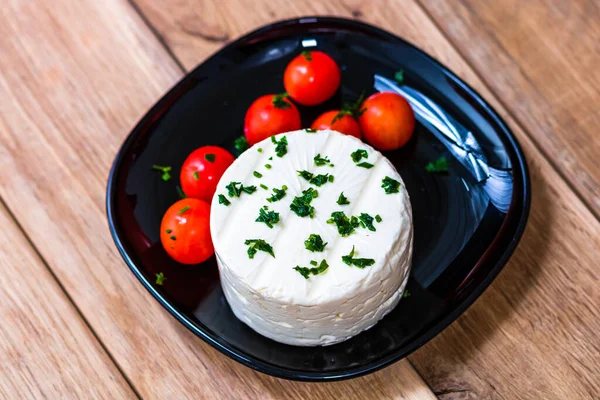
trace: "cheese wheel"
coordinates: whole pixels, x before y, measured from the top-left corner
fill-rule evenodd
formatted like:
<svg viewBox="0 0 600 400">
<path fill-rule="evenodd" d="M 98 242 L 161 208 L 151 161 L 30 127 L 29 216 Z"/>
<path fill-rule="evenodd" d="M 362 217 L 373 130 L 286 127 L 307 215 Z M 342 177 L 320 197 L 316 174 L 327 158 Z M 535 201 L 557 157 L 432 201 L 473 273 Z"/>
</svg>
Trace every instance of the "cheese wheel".
<svg viewBox="0 0 600 400">
<path fill-rule="evenodd" d="M 223 290 L 235 316 L 259 333 L 278 342 L 301 346 L 329 345 L 343 341 L 371 327 L 393 309 L 402 297 L 411 265 L 413 241 L 412 215 L 409 197 L 400 176 L 393 166 L 382 154 L 356 138 L 329 130 L 314 133 L 303 130 L 278 135 L 256 144 L 241 155 L 222 176 L 212 202 L 210 225 Z M 320 250 L 319 246 L 311 246 L 311 235 L 318 235 L 325 245 L 321 252 L 308 250 Z M 260 221 L 261 210 L 272 217 L 277 213 L 278 218 L 267 218 L 268 224 Z M 277 200 L 274 189 L 280 190 L 285 186 L 285 195 Z M 317 195 L 308 203 L 301 201 L 317 191 Z M 338 204 L 342 193 L 350 204 Z"/>
</svg>

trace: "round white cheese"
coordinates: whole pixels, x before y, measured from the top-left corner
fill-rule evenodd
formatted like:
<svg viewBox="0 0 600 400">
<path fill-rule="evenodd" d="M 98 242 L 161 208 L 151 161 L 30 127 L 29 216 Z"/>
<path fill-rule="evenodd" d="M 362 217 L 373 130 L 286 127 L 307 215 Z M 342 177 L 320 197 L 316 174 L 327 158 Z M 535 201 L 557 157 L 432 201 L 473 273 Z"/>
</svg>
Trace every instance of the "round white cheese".
<svg viewBox="0 0 600 400">
<path fill-rule="evenodd" d="M 313 133 L 302 130 L 274 136 L 279 143 L 284 137 L 288 144 L 278 146 L 288 151 L 280 157 L 276 154 L 277 145 L 270 139 L 260 142 L 242 154 L 222 176 L 212 202 L 210 226 L 224 293 L 235 315 L 260 334 L 282 343 L 304 346 L 329 345 L 343 341 L 371 327 L 396 306 L 401 297 L 408 278 L 412 256 L 413 233 L 411 208 L 408 194 L 398 173 L 390 162 L 372 147 L 353 137 L 329 130 Z M 337 210 L 349 218 L 365 214 L 381 220 L 372 222 L 374 231 L 359 225 L 347 236 L 340 235 L 336 224 L 327 222 Z M 313 216 L 300 216 L 290 208 L 292 201 L 310 188 L 318 191 L 318 196 L 311 201 Z M 260 239 L 272 247 L 273 255 L 259 249 L 250 258 L 246 241 Z M 327 243 L 323 251 L 309 251 L 304 244 L 311 234 L 317 234 Z M 269 225 L 256 221 L 263 206 L 279 215 L 279 221 Z M 242 190 L 239 196 L 229 196 L 227 186 L 232 182 L 238 182 L 245 187 L 255 186 L 257 190 L 250 194 Z M 299 171 L 307 171 L 315 176 L 328 174 L 335 177 L 318 186 L 299 175 Z M 305 277 L 295 268 L 317 268 L 324 259 L 329 267 L 325 271 Z M 358 267 L 359 261 L 348 264 L 341 258 L 350 254 L 354 248 L 353 258 L 374 260 L 371 266 Z M 387 176 L 400 184 L 397 192 L 387 193 L 382 185 Z M 285 185 L 287 189 L 284 197 L 277 201 L 268 202 L 274 188 L 281 189 Z M 367 157 L 355 162 L 350 155 L 357 150 L 366 150 Z M 351 204 L 341 205 L 337 203 L 342 192 Z M 330 160 L 322 165 L 316 165 L 315 156 Z M 370 168 L 358 166 L 364 162 L 374 165 Z M 224 204 L 222 194 L 230 204 Z"/>
</svg>

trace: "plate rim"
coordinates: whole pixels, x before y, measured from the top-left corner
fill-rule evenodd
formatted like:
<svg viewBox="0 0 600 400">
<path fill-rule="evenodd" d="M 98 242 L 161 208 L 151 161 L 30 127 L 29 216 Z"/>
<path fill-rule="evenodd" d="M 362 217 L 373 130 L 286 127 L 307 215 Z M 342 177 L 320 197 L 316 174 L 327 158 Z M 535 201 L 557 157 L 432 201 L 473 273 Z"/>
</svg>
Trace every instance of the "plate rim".
<svg viewBox="0 0 600 400">
<path fill-rule="evenodd" d="M 111 166 L 107 181 L 105 206 L 110 233 L 117 248 L 125 263 L 150 294 L 180 323 L 218 351 L 238 362 L 257 371 L 281 378 L 299 381 L 321 382 L 345 380 L 362 376 L 379 370 L 407 357 L 443 331 L 468 309 L 490 285 L 507 263 L 521 239 L 527 223 L 531 204 L 531 183 L 527 163 L 522 149 L 514 134 L 499 114 L 482 96 L 442 63 L 425 51 L 406 40 L 381 28 L 364 22 L 346 18 L 327 16 L 304 16 L 279 21 L 262 26 L 243 35 L 212 54 L 187 73 L 163 95 L 158 100 L 135 125 L 121 145 Z M 471 294 L 461 300 L 461 304 L 427 329 L 420 339 L 402 351 L 397 350 L 367 363 L 341 370 L 318 372 L 309 372 L 280 367 L 247 355 L 232 345 L 227 346 L 219 342 L 220 336 L 201 329 L 168 301 L 144 275 L 125 249 L 116 225 L 116 196 L 117 178 L 124 155 L 144 126 L 152 121 L 157 112 L 174 96 L 179 97 L 179 92 L 186 88 L 190 78 L 198 68 L 227 49 L 264 32 L 293 25 L 310 24 L 315 23 L 333 23 L 368 31 L 410 47 L 430 61 L 455 83 L 459 85 L 488 115 L 497 126 L 515 152 L 517 165 L 513 165 L 513 172 L 519 167 L 523 187 L 521 199 L 513 197 L 507 215 L 511 212 L 520 212 L 512 239 L 485 277 L 476 286 Z M 486 251 L 492 248 L 509 221 L 507 218 L 502 224 Z M 471 271 L 475 271 L 478 265 L 485 256 L 485 252 Z M 522 206 L 520 210 L 513 209 L 522 201 Z"/>
</svg>

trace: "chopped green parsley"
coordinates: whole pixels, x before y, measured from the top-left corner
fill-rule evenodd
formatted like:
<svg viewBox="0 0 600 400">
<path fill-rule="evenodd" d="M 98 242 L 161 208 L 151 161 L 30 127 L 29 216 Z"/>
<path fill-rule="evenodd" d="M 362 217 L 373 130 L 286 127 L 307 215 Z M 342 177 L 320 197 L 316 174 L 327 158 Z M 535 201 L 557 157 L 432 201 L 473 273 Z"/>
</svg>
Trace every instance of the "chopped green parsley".
<svg viewBox="0 0 600 400">
<path fill-rule="evenodd" d="M 362 167 L 368 169 L 372 168 L 374 165 L 370 163 L 366 162 L 362 162 L 355 165 L 359 166 L 357 167 Z"/>
<path fill-rule="evenodd" d="M 234 140 L 234 147 L 239 153 L 240 154 L 247 150 L 250 147 L 248 142 L 245 136 L 242 135 Z"/>
<path fill-rule="evenodd" d="M 283 157 L 286 153 L 287 155 L 287 148 L 288 142 L 286 136 L 281 137 L 281 138 L 278 142 L 273 135 L 272 137 L 271 135 L 271 141 L 276 145 L 275 150 L 275 152 L 278 157 Z"/>
<path fill-rule="evenodd" d="M 253 259 L 255 255 L 258 251 L 263 251 L 269 253 L 272 257 L 276 257 L 274 255 L 272 246 L 262 239 L 249 239 L 245 241 L 245 245 L 249 245 L 247 252 L 250 259 Z"/>
<path fill-rule="evenodd" d="M 394 75 L 394 79 L 398 84 L 402 85 L 404 82 L 404 70 L 400 69 Z"/>
<path fill-rule="evenodd" d="M 309 50 L 305 50 L 301 52 L 301 54 L 308 62 L 312 61 L 312 55 L 310 51 Z"/>
<path fill-rule="evenodd" d="M 304 130 L 308 133 L 316 133 L 317 131 L 317 129 L 307 128 Z"/>
<path fill-rule="evenodd" d="M 386 194 L 398 193 L 399 192 L 400 182 L 393 179 L 388 176 L 386 176 L 382 181 L 382 186 L 380 187 L 384 188 L 384 190 Z"/>
<path fill-rule="evenodd" d="M 187 206 L 185 206 L 181 209 L 179 210 L 178 215 L 181 215 L 187 211 L 191 208 L 188 204 Z"/>
<path fill-rule="evenodd" d="M 296 196 L 290 205 L 290 209 L 299 216 L 302 217 L 310 216 L 310 218 L 314 218 L 314 207 L 310 205 L 313 199 L 318 197 L 318 191 L 312 188 L 310 188 L 302 192 L 302 196 Z"/>
<path fill-rule="evenodd" d="M 317 261 L 313 260 L 311 260 L 310 263 L 311 265 L 316 266 L 318 265 Z"/>
<path fill-rule="evenodd" d="M 337 200 L 337 204 L 340 205 L 346 205 L 350 204 L 350 201 L 344 196 L 343 191 L 339 196 Z"/>
<path fill-rule="evenodd" d="M 354 245 L 351 251 L 348 255 L 342 256 L 342 260 L 345 264 L 349 265 L 353 265 L 361 269 L 374 264 L 375 260 L 374 259 L 360 258 L 354 258 L 355 250 Z"/>
<path fill-rule="evenodd" d="M 262 178 L 263 175 L 260 173 L 256 171 L 253 171 L 253 175 L 258 178 Z"/>
<path fill-rule="evenodd" d="M 368 154 L 366 150 L 362 149 L 359 149 L 355 151 L 350 155 L 352 159 L 355 163 L 357 163 L 363 158 L 368 158 Z"/>
<path fill-rule="evenodd" d="M 273 167 L 269 164 L 265 164 L 265 168 L 270 169 Z"/>
<path fill-rule="evenodd" d="M 194 180 L 198 181 L 199 179 L 199 173 L 198 171 L 194 171 L 193 174 L 193 176 Z"/>
<path fill-rule="evenodd" d="M 356 217 L 348 218 L 343 211 L 337 211 L 331 213 L 331 218 L 326 221 L 327 223 L 336 225 L 339 234 L 344 237 L 349 235 L 354 232 L 356 227 L 358 227 L 360 223 Z"/>
<path fill-rule="evenodd" d="M 218 196 L 218 200 L 219 204 L 224 204 L 226 206 L 230 205 L 231 203 L 223 194 L 219 194 Z"/>
<path fill-rule="evenodd" d="M 259 186 L 263 189 L 265 190 L 269 190 L 269 188 L 265 185 L 261 183 Z"/>
<path fill-rule="evenodd" d="M 225 187 L 227 188 L 229 197 L 240 197 L 240 194 L 243 192 L 250 194 L 254 193 L 257 189 L 256 186 L 245 186 L 239 182 L 231 182 Z"/>
<path fill-rule="evenodd" d="M 154 274 L 156 275 L 156 279 L 155 283 L 158 285 L 162 286 L 165 280 L 167 279 L 161 271 L 160 273 Z"/>
<path fill-rule="evenodd" d="M 371 231 L 376 231 L 376 229 L 373 225 L 374 218 L 368 214 L 366 213 L 361 213 L 359 217 L 357 218 L 361 221 L 360 222 L 361 227 L 368 229 Z"/>
<path fill-rule="evenodd" d="M 323 241 L 323 240 L 320 235 L 316 234 L 311 234 L 308 239 L 304 241 L 305 247 L 308 250 L 312 252 L 320 252 L 324 251 L 325 246 L 329 243 Z"/>
<path fill-rule="evenodd" d="M 205 160 L 210 161 L 208 162 L 214 163 L 215 159 L 216 159 L 216 155 L 214 154 L 209 153 L 204 155 Z"/>
<path fill-rule="evenodd" d="M 259 215 L 257 219 L 254 221 L 258 222 L 262 222 L 266 224 L 269 228 L 273 228 L 273 225 L 279 222 L 279 213 L 273 211 L 269 211 L 267 212 L 264 208 L 260 208 L 259 211 Z"/>
<path fill-rule="evenodd" d="M 443 156 L 439 158 L 434 162 L 430 162 L 425 166 L 425 170 L 430 173 L 441 173 L 448 172 L 448 160 Z"/>
<path fill-rule="evenodd" d="M 403 293 L 402 298 L 406 298 L 411 296 L 411 294 L 406 288 L 405 291 Z"/>
<path fill-rule="evenodd" d="M 169 166 L 152 165 L 152 169 L 157 170 L 162 172 L 161 179 L 166 182 L 167 180 L 168 182 L 171 178 L 171 176 L 170 172 L 172 168 Z"/>
<path fill-rule="evenodd" d="M 330 163 L 330 161 L 327 156 L 323 157 L 322 158 L 320 154 L 318 154 L 314 157 L 314 161 L 317 166 L 322 166 Z"/>
<path fill-rule="evenodd" d="M 375 217 L 375 219 L 378 223 L 382 221 L 382 219 L 380 215 L 378 213 Z"/>
<path fill-rule="evenodd" d="M 281 200 L 286 194 L 286 192 L 288 188 L 286 185 L 283 185 L 281 189 L 273 188 L 273 195 L 269 198 L 267 198 L 267 201 L 271 203 L 271 202 L 275 202 Z"/>
<path fill-rule="evenodd" d="M 312 268 L 296 266 L 294 269 L 295 270 L 301 274 L 305 279 L 309 279 L 310 274 L 315 275 L 316 275 L 320 274 L 324 272 L 328 269 L 329 266 L 326 260 L 322 260 L 318 267 L 314 267 Z"/>
</svg>

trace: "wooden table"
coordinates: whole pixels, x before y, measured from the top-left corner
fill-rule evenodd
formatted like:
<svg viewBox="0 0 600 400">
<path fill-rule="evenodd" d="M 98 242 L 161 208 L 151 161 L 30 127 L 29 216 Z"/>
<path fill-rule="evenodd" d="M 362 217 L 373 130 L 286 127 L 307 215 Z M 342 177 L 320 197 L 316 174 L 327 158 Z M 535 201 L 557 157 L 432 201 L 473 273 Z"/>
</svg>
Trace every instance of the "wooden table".
<svg viewBox="0 0 600 400">
<path fill-rule="evenodd" d="M 370 1 L 364 0 L 297 1 L 283 0 L 181 1 L 142 0 L 5 0 L 0 8 L 0 312 L 0 398 L 202 398 L 427 399 L 431 398 L 568 399 L 600 398 L 600 67 L 600 3 L 596 0 L 465 0 L 461 1 L 423 0 Z M 259 374 L 226 358 L 187 331 L 153 300 L 123 264 L 109 236 L 104 208 L 105 185 L 110 164 L 123 139 L 143 113 L 186 72 L 236 36 L 274 20 L 313 14 L 342 16 L 367 21 L 402 36 L 438 58 L 479 91 L 506 119 L 524 147 L 531 171 L 533 200 L 528 228 L 513 258 L 485 294 L 443 333 L 407 359 L 377 373 L 351 381 L 323 384 L 289 382 Z"/>
</svg>

